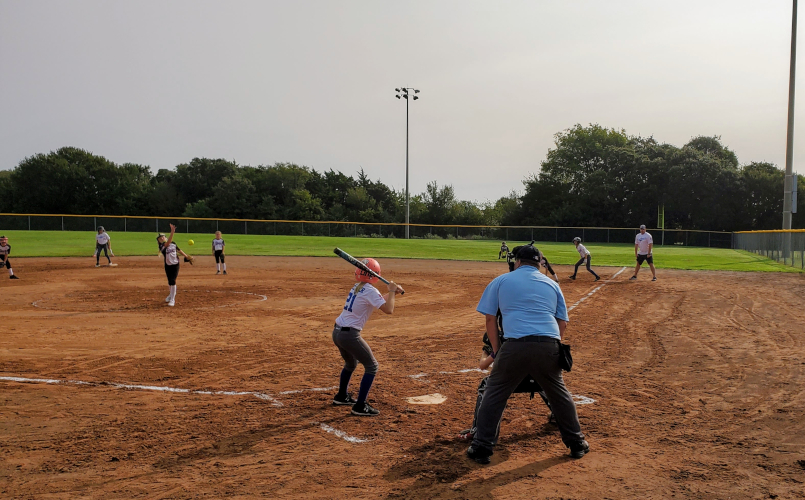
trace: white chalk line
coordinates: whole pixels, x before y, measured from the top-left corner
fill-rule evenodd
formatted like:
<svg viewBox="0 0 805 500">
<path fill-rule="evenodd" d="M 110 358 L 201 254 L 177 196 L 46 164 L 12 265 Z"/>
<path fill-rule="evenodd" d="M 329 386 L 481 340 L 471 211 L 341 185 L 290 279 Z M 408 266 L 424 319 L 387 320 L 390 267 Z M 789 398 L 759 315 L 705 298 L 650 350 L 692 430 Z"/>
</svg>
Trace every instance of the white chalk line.
<svg viewBox="0 0 805 500">
<path fill-rule="evenodd" d="M 284 391 L 277 393 L 281 395 L 295 394 L 305 392 L 321 392 L 330 391 L 338 388 L 338 386 L 334 386 L 330 387 L 324 387 L 310 388 L 294 390 Z"/>
<path fill-rule="evenodd" d="M 221 290 L 182 290 L 183 293 L 200 293 L 204 292 L 209 293 L 215 293 L 238 294 L 251 295 L 259 298 L 260 299 L 254 302 L 267 301 L 267 295 L 249 292 Z M 40 309 L 56 311 L 60 311 L 82 313 L 88 313 L 97 312 L 92 310 L 82 311 L 72 311 L 64 309 L 41 306 L 41 302 L 52 299 L 42 298 L 31 303 L 32 306 Z M 199 310 L 231 307 L 252 302 L 253 301 L 243 301 L 234 303 L 212 306 L 199 307 L 193 308 Z M 102 311 L 104 312 L 123 312 L 140 311 L 140 309 L 108 309 Z M 155 300 L 155 303 L 159 304 L 160 302 Z"/>
<path fill-rule="evenodd" d="M 282 407 L 283 405 L 280 401 L 268 394 L 260 392 L 248 391 L 208 391 L 160 386 L 153 386 L 133 384 L 127 384 L 111 382 L 91 382 L 74 380 L 56 379 L 40 379 L 17 377 L 0 376 L 0 381 L 7 381 L 23 383 L 40 383 L 53 384 L 76 385 L 86 385 L 99 387 L 106 386 L 125 389 L 162 392 L 175 393 L 207 395 L 248 396 L 253 396 L 269 402 L 276 407 Z"/>
<path fill-rule="evenodd" d="M 322 423 L 319 427 L 327 433 L 331 433 L 338 437 L 343 439 L 348 442 L 353 443 L 363 443 L 368 442 L 368 440 L 355 437 L 349 435 L 343 431 L 334 428 L 328 425 Z"/>
<path fill-rule="evenodd" d="M 628 268 L 624 266 L 616 273 L 608 279 L 603 282 L 603 283 L 581 298 L 570 307 L 568 309 L 568 313 L 574 309 L 579 305 L 585 300 L 594 294 L 619 275 Z"/>
</svg>

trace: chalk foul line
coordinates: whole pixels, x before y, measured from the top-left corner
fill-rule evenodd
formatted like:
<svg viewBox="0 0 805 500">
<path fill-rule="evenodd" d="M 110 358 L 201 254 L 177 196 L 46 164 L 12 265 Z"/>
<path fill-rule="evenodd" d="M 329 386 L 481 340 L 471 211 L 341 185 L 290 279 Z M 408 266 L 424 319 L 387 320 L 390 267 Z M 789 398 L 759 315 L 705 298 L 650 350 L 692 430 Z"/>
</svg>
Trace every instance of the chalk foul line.
<svg viewBox="0 0 805 500">
<path fill-rule="evenodd" d="M 349 435 L 343 431 L 334 428 L 328 425 L 321 423 L 320 425 L 320 429 L 328 433 L 331 433 L 340 438 L 348 442 L 353 443 L 363 443 L 368 442 L 368 440 L 355 437 Z"/>
<path fill-rule="evenodd" d="M 272 406 L 279 407 L 284 406 L 281 402 L 270 395 L 266 393 L 250 391 L 211 391 L 197 390 L 160 386 L 155 386 L 132 384 L 126 384 L 111 382 L 90 382 L 74 380 L 56 379 L 40 379 L 17 377 L 0 376 L 0 381 L 7 381 L 25 383 L 36 383 L 95 386 L 99 387 L 106 386 L 124 389 L 173 393 L 209 395 L 244 396 L 253 396 L 266 401 L 270 402 Z"/>
<path fill-rule="evenodd" d="M 616 273 L 608 279 L 581 298 L 570 307 L 568 308 L 568 312 L 573 310 L 585 300 L 590 297 L 602 288 L 608 283 L 614 280 L 620 274 L 628 268 L 624 266 Z"/>
</svg>

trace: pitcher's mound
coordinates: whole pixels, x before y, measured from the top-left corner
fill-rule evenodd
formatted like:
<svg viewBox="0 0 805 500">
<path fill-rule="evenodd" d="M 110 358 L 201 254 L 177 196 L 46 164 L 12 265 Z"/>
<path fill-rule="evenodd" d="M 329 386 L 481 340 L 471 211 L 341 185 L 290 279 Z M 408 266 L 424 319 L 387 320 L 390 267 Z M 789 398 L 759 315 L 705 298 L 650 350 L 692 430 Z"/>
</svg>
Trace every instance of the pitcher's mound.
<svg viewBox="0 0 805 500">
<path fill-rule="evenodd" d="M 447 397 L 439 393 L 430 394 L 421 396 L 407 397 L 406 401 L 411 404 L 430 405 L 440 404 L 447 400 Z"/>
</svg>

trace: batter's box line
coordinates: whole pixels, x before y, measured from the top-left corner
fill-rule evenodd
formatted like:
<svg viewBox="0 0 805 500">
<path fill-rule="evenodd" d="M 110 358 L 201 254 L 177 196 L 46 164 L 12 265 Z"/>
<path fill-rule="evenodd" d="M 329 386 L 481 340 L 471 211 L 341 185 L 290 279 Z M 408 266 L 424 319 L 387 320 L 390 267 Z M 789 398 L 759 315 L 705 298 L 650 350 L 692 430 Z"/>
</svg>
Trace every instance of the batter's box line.
<svg viewBox="0 0 805 500">
<path fill-rule="evenodd" d="M 188 394 L 211 395 L 240 396 L 253 396 L 259 399 L 267 401 L 273 406 L 278 407 L 284 406 L 281 402 L 267 393 L 251 391 L 211 391 L 197 390 L 160 386 L 153 386 L 133 384 L 127 384 L 112 382 L 91 382 L 74 380 L 54 379 L 41 379 L 17 377 L 0 376 L 0 381 L 5 381 L 23 383 L 39 383 L 52 384 L 75 385 L 83 385 L 99 387 L 106 386 L 123 389 Z"/>
</svg>

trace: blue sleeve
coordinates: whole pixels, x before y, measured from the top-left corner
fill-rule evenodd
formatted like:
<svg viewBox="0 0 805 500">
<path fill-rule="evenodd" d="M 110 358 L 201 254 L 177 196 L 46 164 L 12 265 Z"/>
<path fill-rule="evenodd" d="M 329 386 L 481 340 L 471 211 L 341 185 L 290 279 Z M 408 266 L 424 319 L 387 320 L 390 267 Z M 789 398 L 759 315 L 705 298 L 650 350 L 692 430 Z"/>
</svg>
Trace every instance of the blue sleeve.
<svg viewBox="0 0 805 500">
<path fill-rule="evenodd" d="M 500 278 L 496 278 L 488 285 L 484 291 L 476 309 L 480 314 L 496 315 L 499 308 L 499 298 L 498 294 L 500 282 Z"/>
<path fill-rule="evenodd" d="M 565 300 L 560 288 L 558 287 L 559 286 L 555 287 L 557 295 L 557 306 L 556 310 L 555 317 L 560 320 L 569 321 L 569 317 Z"/>
</svg>

